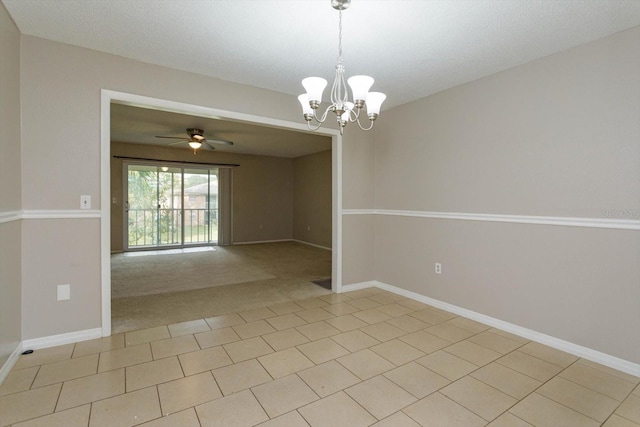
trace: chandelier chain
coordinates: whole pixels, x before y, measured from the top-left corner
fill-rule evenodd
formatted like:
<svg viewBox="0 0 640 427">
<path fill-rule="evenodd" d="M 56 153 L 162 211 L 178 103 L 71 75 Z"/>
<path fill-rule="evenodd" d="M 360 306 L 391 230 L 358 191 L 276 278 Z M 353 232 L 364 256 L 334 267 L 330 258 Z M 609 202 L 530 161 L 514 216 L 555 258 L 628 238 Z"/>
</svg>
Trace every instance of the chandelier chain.
<svg viewBox="0 0 640 427">
<path fill-rule="evenodd" d="M 339 51 L 338 60 L 341 64 L 342 62 L 342 9 L 339 9 Z"/>
</svg>

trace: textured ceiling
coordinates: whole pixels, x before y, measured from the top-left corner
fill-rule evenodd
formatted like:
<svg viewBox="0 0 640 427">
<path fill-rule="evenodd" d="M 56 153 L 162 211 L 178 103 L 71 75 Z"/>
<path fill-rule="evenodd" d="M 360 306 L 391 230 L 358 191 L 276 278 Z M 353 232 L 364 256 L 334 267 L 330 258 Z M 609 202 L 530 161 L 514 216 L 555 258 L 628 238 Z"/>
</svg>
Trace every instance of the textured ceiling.
<svg viewBox="0 0 640 427">
<path fill-rule="evenodd" d="M 174 140 L 156 138 L 156 135 L 179 137 L 186 140 L 186 128 L 196 128 L 204 130 L 204 136 L 209 140 L 221 139 L 234 142 L 233 146 L 214 144 L 216 151 L 267 156 L 294 158 L 331 149 L 331 138 L 314 133 L 293 131 L 239 122 L 193 116 L 164 111 L 142 108 L 119 104 L 111 104 L 111 141 L 167 146 L 182 149 L 189 149 L 186 143 L 170 145 Z"/>
<path fill-rule="evenodd" d="M 300 80 L 316 74 L 332 82 L 337 54 L 338 14 L 330 5 L 330 0 L 1 0 L 22 33 L 235 82 L 291 94 L 291 102 L 297 104 L 296 96 L 303 91 Z M 372 89 L 388 94 L 383 110 L 633 27 L 640 25 L 640 0 L 352 0 L 352 6 L 343 13 L 343 49 L 347 75 L 368 74 L 377 79 Z M 234 140 L 235 147 L 218 146 L 218 150 L 287 157 L 296 157 L 330 148 L 330 139 L 325 137 L 150 110 L 114 105 L 112 113 L 112 140 L 165 145 L 169 141 L 157 139 L 154 135 L 181 135 L 187 127 L 203 127 L 206 136 Z"/>
<path fill-rule="evenodd" d="M 2 0 L 22 33 L 236 82 L 296 95 L 303 91 L 299 80 L 310 75 L 319 75 L 332 82 L 337 51 L 338 14 L 330 5 L 329 0 Z M 475 0 L 471 1 L 405 0 L 353 0 L 350 8 L 344 12 L 344 57 L 348 75 L 367 74 L 376 78 L 374 89 L 389 95 L 383 109 L 408 102 L 445 89 L 636 26 L 640 25 L 640 0 Z"/>
</svg>

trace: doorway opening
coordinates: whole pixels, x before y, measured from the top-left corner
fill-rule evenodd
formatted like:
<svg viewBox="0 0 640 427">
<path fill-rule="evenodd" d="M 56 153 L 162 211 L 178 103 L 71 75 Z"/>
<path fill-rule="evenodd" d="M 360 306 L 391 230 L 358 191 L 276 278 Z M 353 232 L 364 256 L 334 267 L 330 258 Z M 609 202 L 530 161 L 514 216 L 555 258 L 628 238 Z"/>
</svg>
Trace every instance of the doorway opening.
<svg viewBox="0 0 640 427">
<path fill-rule="evenodd" d="M 262 126 L 266 129 L 286 129 L 298 132 L 307 132 L 305 126 L 301 124 L 209 108 L 152 98 L 111 91 L 102 90 L 101 170 L 101 228 L 102 246 L 101 250 L 102 306 L 102 324 L 103 336 L 111 335 L 111 252 L 110 247 L 111 219 L 114 214 L 122 218 L 122 214 L 113 212 L 110 188 L 111 173 L 110 169 L 111 155 L 111 107 L 113 103 L 191 115 L 225 120 Z M 331 266 L 332 288 L 333 292 L 340 292 L 341 284 L 341 214 L 341 172 L 342 168 L 341 137 L 336 130 L 321 130 L 316 133 L 331 138 L 331 224 L 331 239 L 329 257 Z M 221 205 L 218 204 L 218 234 L 224 221 L 221 215 Z M 215 235 L 213 228 L 210 224 L 207 234 Z M 186 233 L 182 231 L 180 236 L 184 241 Z M 188 197 L 184 191 L 180 194 L 183 198 Z M 183 191 L 186 178 L 182 177 Z M 156 232 L 156 243 L 160 233 Z M 259 223 L 256 230 L 262 230 Z M 172 244 L 181 239 L 175 238 Z M 197 243 L 189 242 L 188 244 L 197 245 Z M 208 218 L 213 218 L 211 212 Z M 229 241 L 233 242 L 233 235 Z M 222 238 L 218 238 L 219 245 Z"/>
</svg>

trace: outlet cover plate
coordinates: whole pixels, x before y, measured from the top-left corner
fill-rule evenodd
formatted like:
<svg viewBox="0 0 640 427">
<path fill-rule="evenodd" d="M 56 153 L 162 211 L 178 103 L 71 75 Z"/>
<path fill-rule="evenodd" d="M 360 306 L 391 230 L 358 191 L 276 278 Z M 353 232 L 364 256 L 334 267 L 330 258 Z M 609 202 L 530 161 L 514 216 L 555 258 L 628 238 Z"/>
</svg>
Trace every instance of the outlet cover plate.
<svg viewBox="0 0 640 427">
<path fill-rule="evenodd" d="M 64 284 L 62 285 L 58 285 L 57 288 L 57 301 L 69 300 L 70 298 L 70 284 Z"/>
</svg>

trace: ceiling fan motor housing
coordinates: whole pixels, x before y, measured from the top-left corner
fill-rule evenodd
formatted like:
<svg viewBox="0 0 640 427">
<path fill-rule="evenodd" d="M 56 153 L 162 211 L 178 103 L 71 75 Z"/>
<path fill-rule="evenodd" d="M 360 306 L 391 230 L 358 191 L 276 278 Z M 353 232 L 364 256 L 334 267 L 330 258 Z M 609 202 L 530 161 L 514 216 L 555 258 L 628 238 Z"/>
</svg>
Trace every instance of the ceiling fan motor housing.
<svg viewBox="0 0 640 427">
<path fill-rule="evenodd" d="M 192 138 L 197 135 L 198 136 L 203 136 L 204 132 L 202 129 L 192 128 L 188 128 L 187 131 L 188 135 Z"/>
</svg>

